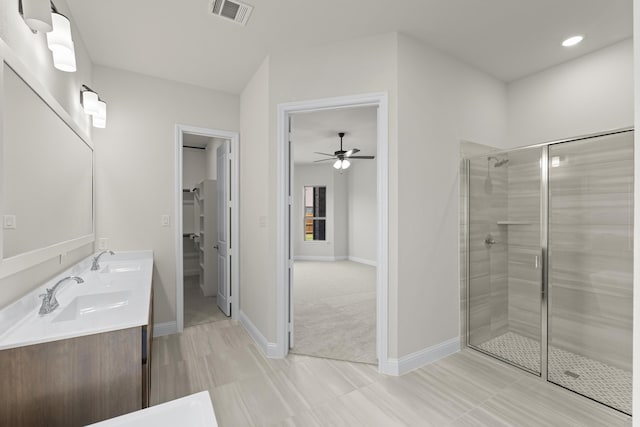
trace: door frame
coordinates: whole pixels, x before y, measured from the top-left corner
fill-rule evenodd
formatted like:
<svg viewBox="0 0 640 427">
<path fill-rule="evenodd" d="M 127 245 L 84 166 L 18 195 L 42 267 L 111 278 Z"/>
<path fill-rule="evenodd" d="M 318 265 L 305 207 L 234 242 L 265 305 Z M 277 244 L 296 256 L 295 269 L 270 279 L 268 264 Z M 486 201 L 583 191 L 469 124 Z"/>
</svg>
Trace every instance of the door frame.
<svg viewBox="0 0 640 427">
<path fill-rule="evenodd" d="M 388 309 L 389 230 L 388 171 L 389 167 L 388 154 L 389 124 L 388 93 L 380 92 L 277 104 L 277 111 L 277 260 L 276 308 L 277 314 L 276 344 L 279 357 L 285 357 L 289 351 L 288 339 L 290 298 L 288 272 L 290 265 L 287 252 L 291 232 L 287 219 L 287 215 L 291 201 L 288 196 L 288 188 L 291 170 L 289 158 L 289 119 L 292 113 L 296 113 L 370 106 L 377 106 L 377 150 L 376 154 L 377 172 L 377 257 L 376 280 L 376 353 L 378 361 L 378 370 L 383 373 L 388 363 L 388 344 L 389 340 Z"/>
<path fill-rule="evenodd" d="M 184 313 L 183 250 L 182 246 L 183 232 L 183 217 L 182 213 L 183 195 L 182 181 L 183 171 L 183 133 L 220 138 L 230 140 L 231 150 L 230 160 L 231 164 L 231 198 L 232 202 L 230 243 L 233 243 L 228 252 L 231 259 L 231 267 L 230 271 L 231 281 L 231 291 L 232 319 L 237 320 L 239 293 L 238 273 L 239 269 L 238 257 L 239 251 L 239 160 L 239 133 L 215 129 L 198 127 L 180 124 L 175 124 L 175 158 L 174 193 L 175 243 L 176 285 L 176 327 L 178 334 L 184 330 Z"/>
</svg>

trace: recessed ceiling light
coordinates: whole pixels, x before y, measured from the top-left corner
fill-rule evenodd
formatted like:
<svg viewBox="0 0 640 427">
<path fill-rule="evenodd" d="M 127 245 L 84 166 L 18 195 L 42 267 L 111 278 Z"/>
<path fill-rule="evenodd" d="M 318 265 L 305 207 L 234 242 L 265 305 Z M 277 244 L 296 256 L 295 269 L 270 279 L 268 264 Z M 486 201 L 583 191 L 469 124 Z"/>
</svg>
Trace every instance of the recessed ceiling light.
<svg viewBox="0 0 640 427">
<path fill-rule="evenodd" d="M 566 47 L 570 47 L 579 44 L 584 38 L 583 36 L 579 35 L 568 38 L 562 42 L 562 46 Z"/>
</svg>

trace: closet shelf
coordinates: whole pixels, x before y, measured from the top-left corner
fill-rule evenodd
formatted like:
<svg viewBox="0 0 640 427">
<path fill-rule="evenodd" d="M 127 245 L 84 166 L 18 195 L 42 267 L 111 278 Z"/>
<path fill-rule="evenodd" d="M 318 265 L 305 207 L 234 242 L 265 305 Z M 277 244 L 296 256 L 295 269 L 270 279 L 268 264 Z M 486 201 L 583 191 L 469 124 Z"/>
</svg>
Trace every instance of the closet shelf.
<svg viewBox="0 0 640 427">
<path fill-rule="evenodd" d="M 505 220 L 501 220 L 503 221 L 497 221 L 497 225 L 531 225 L 534 223 L 530 221 Z"/>
</svg>

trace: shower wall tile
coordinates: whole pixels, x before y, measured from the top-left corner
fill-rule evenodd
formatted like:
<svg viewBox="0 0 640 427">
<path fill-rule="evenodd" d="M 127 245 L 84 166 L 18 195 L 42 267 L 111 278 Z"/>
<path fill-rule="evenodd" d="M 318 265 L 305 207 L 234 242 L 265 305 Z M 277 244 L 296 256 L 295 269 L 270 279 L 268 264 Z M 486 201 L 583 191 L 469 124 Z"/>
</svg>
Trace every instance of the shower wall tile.
<svg viewBox="0 0 640 427">
<path fill-rule="evenodd" d="M 633 238 L 633 133 L 615 135 L 555 145 L 550 147 L 550 158 L 556 158 L 560 166 L 550 168 L 549 299 L 549 337 L 554 346 L 627 370 L 631 369 L 632 322 Z"/>
<path fill-rule="evenodd" d="M 477 345 L 508 331 L 508 297 L 507 250 L 508 236 L 506 230 L 496 223 L 506 216 L 507 204 L 507 178 L 505 168 L 496 168 L 484 158 L 470 161 L 470 181 L 469 202 L 471 214 L 469 220 L 469 275 L 471 280 L 469 292 L 471 309 L 469 313 L 469 342 Z M 496 242 L 492 246 L 484 242 L 490 236 Z"/>
<path fill-rule="evenodd" d="M 539 341 L 541 336 L 541 279 L 540 258 L 536 267 L 536 256 L 540 257 L 540 161 L 541 149 L 536 148 L 510 153 L 508 168 L 508 220 L 528 223 L 530 224 L 507 225 L 509 237 L 508 242 L 508 322 L 509 330 L 532 339 Z"/>
</svg>

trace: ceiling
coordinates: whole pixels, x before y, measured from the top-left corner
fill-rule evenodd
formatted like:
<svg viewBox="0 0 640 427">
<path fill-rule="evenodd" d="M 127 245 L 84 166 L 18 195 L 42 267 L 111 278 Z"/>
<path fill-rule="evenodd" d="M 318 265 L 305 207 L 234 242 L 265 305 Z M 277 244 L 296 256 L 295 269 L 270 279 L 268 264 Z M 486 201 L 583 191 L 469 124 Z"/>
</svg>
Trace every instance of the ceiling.
<svg viewBox="0 0 640 427">
<path fill-rule="evenodd" d="M 320 159 L 328 158 L 313 152 L 322 152 L 331 154 L 338 150 L 340 141 L 338 132 L 346 132 L 343 141 L 343 147 L 345 151 L 352 148 L 357 148 L 361 150 L 357 155 L 376 155 L 377 117 L 377 107 L 360 107 L 318 111 L 307 113 L 299 113 L 292 116 L 292 136 L 294 164 L 308 164 Z M 358 162 L 366 162 L 371 160 L 359 159 L 361 160 L 353 160 L 354 164 Z M 321 163 L 330 167 L 333 161 L 326 161 Z"/>
<path fill-rule="evenodd" d="M 68 0 L 72 18 L 77 25 L 94 63 L 237 94 L 242 90 L 261 62 L 269 54 L 295 48 L 318 45 L 393 31 L 399 31 L 438 48 L 506 82 L 511 81 L 596 50 L 632 36 L 632 0 L 402 0 L 386 1 L 364 0 L 246 0 L 254 9 L 245 27 L 209 14 L 208 9 L 209 0 Z M 577 33 L 586 35 L 584 42 L 572 48 L 561 48 L 560 41 Z"/>
</svg>

